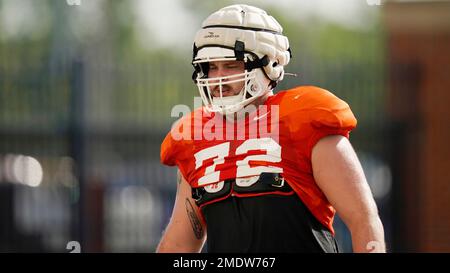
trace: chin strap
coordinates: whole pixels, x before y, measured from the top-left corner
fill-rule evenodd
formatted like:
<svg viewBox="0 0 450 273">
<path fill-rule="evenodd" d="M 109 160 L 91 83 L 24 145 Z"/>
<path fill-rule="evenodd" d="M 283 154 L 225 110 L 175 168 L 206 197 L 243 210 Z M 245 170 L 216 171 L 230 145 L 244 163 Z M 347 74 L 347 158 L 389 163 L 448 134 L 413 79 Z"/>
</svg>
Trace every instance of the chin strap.
<svg viewBox="0 0 450 273">
<path fill-rule="evenodd" d="M 269 58 L 266 54 L 261 58 L 257 57 L 259 56 L 254 55 L 255 59 L 256 60 L 247 60 L 244 65 L 245 65 L 245 69 L 249 72 L 253 70 L 254 69 L 261 68 L 265 75 L 265 72 L 263 68 L 263 67 L 267 66 L 270 62 Z M 244 61 L 245 46 L 244 42 L 240 41 L 235 41 L 234 51 L 236 59 L 237 60 L 239 60 Z M 266 76 L 270 81 L 270 88 L 272 89 L 276 87 L 277 83 L 277 82 L 271 79 L 266 75 Z"/>
<path fill-rule="evenodd" d="M 266 54 L 263 58 L 259 59 L 259 58 L 253 61 L 247 61 L 245 64 L 245 69 L 248 71 L 252 71 L 252 70 L 257 68 L 261 68 L 268 65 L 269 63 L 269 59 L 267 55 Z"/>
<path fill-rule="evenodd" d="M 249 72 L 257 68 L 261 68 L 269 64 L 269 59 L 267 55 L 266 54 L 263 58 L 259 58 L 255 55 L 255 60 L 251 61 L 252 60 L 247 60 L 245 63 L 245 69 Z M 245 46 L 244 42 L 240 41 L 235 41 L 234 51 L 236 59 L 236 60 L 240 61 L 244 61 Z"/>
</svg>

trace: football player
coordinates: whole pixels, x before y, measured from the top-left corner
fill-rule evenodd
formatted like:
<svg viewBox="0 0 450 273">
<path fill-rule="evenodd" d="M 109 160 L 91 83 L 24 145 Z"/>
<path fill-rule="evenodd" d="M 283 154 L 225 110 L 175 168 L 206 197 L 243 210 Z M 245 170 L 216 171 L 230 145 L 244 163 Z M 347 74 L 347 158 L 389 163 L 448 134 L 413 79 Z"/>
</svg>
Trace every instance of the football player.
<svg viewBox="0 0 450 273">
<path fill-rule="evenodd" d="M 347 103 L 326 90 L 312 86 L 302 86 L 273 94 L 274 87 L 284 78 L 284 68 L 291 59 L 288 38 L 282 34 L 282 26 L 262 9 L 246 5 L 233 5 L 221 9 L 209 16 L 195 36 L 193 50 L 194 82 L 197 84 L 204 106 L 181 118 L 164 140 L 161 147 L 161 160 L 163 164 L 178 167 L 178 189 L 171 219 L 157 248 L 157 252 L 200 252 L 207 241 L 207 252 L 339 252 L 332 227 L 335 212 L 339 214 L 351 232 L 353 251 L 358 252 L 385 252 L 384 233 L 375 203 L 358 159 L 349 141 L 349 133 L 356 125 L 356 120 Z"/>
</svg>

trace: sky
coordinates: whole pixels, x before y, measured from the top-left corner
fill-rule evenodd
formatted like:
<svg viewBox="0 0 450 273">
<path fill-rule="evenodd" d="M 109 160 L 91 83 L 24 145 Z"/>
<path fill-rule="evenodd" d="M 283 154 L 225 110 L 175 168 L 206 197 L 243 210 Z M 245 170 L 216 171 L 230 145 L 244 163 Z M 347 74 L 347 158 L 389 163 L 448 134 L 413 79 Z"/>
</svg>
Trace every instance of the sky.
<svg viewBox="0 0 450 273">
<path fill-rule="evenodd" d="M 182 0 L 149 1 L 147 0 L 133 0 L 135 11 L 142 29 L 150 32 L 156 36 L 161 46 L 173 45 L 182 40 L 190 40 L 203 19 L 196 18 L 193 14 L 182 5 Z M 373 18 L 373 14 L 380 10 L 381 5 L 376 5 L 378 0 L 302 0 L 277 0 L 276 2 L 280 7 L 286 11 L 286 16 L 296 17 L 301 21 L 305 21 L 312 16 L 316 16 L 325 20 L 341 24 L 351 28 L 364 28 L 372 23 L 367 21 Z M 273 5 L 274 1 L 266 0 L 248 0 L 244 3 L 264 6 Z M 167 15 L 177 19 L 175 20 L 168 20 Z M 179 30 L 176 35 L 173 35 L 173 29 Z M 149 14 L 150 10 L 162 11 L 158 12 Z M 244 1 L 233 1 L 237 4 Z M 143 41 L 145 44 L 145 37 L 142 37 Z M 369 4 L 374 3 L 374 5 Z"/>
<path fill-rule="evenodd" d="M 162 1 L 142 0 L 127 0 L 132 6 L 132 11 L 135 16 L 133 23 L 138 33 L 137 38 L 141 46 L 150 48 L 174 46 L 185 47 L 185 43 L 190 43 L 199 25 L 204 18 L 197 18 L 195 14 L 184 5 L 183 0 L 166 0 Z M 366 28 L 371 26 L 374 16 L 380 9 L 381 5 L 369 5 L 380 0 L 260 0 L 248 0 L 244 3 L 259 6 L 273 6 L 275 2 L 281 9 L 285 11 L 285 15 L 297 19 L 301 22 L 307 23 L 312 16 L 344 25 L 350 28 Z M 50 22 L 48 19 L 49 11 L 37 1 L 31 0 L 1 0 L 0 25 L 1 31 L 0 38 L 27 36 L 33 35 L 37 36 L 49 29 Z M 80 6 L 68 4 L 77 0 L 60 0 L 67 2 L 67 14 L 73 15 L 71 19 L 72 30 L 81 38 L 87 33 L 93 35 L 102 28 L 102 5 L 107 5 L 107 0 L 80 0 Z M 245 1 L 232 1 L 238 3 Z"/>
</svg>

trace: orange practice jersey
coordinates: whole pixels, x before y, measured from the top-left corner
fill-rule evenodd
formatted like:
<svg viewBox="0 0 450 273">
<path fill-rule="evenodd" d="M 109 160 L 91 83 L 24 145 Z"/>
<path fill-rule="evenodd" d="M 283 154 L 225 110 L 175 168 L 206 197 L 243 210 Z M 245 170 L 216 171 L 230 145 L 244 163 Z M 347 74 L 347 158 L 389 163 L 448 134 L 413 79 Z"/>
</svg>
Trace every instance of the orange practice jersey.
<svg viewBox="0 0 450 273">
<path fill-rule="evenodd" d="M 289 184 L 315 217 L 334 234 L 332 225 L 335 211 L 315 182 L 312 171 L 311 158 L 312 147 L 322 138 L 328 135 L 341 135 L 349 138 L 349 133 L 356 125 L 356 120 L 348 105 L 328 91 L 312 86 L 302 86 L 275 94 L 269 97 L 262 108 L 249 114 L 241 123 L 219 122 L 227 120 L 218 114 L 207 114 L 203 108 L 197 109 L 187 116 L 180 119 L 163 141 L 161 148 L 161 163 L 171 166 L 177 165 L 182 175 L 193 188 L 206 186 L 230 179 L 256 176 L 263 172 L 281 173 L 285 180 Z"/>
</svg>

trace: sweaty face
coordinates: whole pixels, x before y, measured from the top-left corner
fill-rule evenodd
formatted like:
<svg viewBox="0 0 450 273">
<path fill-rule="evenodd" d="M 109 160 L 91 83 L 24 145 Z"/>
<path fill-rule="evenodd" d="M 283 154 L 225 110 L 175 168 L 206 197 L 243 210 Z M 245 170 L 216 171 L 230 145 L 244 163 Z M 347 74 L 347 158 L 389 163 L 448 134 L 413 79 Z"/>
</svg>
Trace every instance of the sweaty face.
<svg viewBox="0 0 450 273">
<path fill-rule="evenodd" d="M 244 73 L 244 61 L 218 61 L 214 62 L 209 62 L 209 69 L 208 78 L 213 78 L 230 76 Z M 228 81 L 232 81 L 245 78 L 243 77 L 235 77 L 226 80 L 222 80 L 222 97 L 237 95 L 241 91 L 245 84 L 244 80 L 236 82 L 227 83 Z M 220 97 L 220 85 L 218 84 L 216 85 L 212 85 L 211 87 L 212 97 Z M 217 81 L 211 81 L 211 83 L 219 83 L 218 79 Z"/>
</svg>

